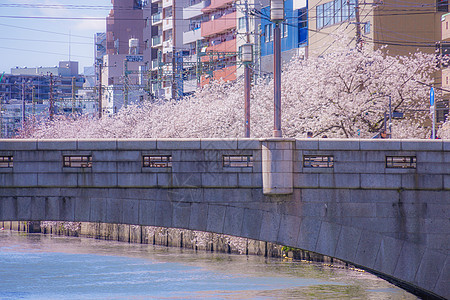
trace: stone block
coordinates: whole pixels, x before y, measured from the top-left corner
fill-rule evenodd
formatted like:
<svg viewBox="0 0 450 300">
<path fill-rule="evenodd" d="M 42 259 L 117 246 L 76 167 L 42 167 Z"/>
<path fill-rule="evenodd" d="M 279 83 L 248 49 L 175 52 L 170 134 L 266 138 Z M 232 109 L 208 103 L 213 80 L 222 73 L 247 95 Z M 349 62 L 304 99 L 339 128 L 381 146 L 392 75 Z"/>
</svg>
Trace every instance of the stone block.
<svg viewBox="0 0 450 300">
<path fill-rule="evenodd" d="M 417 166 L 417 173 L 424 174 L 448 174 L 450 169 L 450 163 L 436 162 L 427 162 L 423 163 L 418 161 Z"/>
<path fill-rule="evenodd" d="M 45 219 L 45 197 L 32 197 L 31 200 L 31 220 L 42 221 L 46 220 Z"/>
<path fill-rule="evenodd" d="M 202 138 L 200 142 L 201 144 L 201 149 L 214 149 L 223 150 L 234 149 L 238 149 L 238 140 L 233 138 L 226 138 L 222 139 L 214 138 Z"/>
<path fill-rule="evenodd" d="M 200 150 L 173 150 L 172 153 L 172 161 L 179 163 L 189 162 L 193 163 L 202 164 L 205 160 L 205 156 L 204 151 Z"/>
<path fill-rule="evenodd" d="M 261 231 L 262 219 L 263 212 L 261 210 L 257 209 L 245 209 L 242 227 L 242 236 L 252 239 L 257 240 L 259 239 Z"/>
<path fill-rule="evenodd" d="M 211 205 L 211 203 L 208 207 L 207 222 L 207 227 L 206 231 L 210 232 L 219 233 L 223 233 L 224 222 L 226 210 L 226 206 L 224 205 Z"/>
<path fill-rule="evenodd" d="M 89 222 L 90 220 L 91 202 L 90 198 L 86 197 L 77 197 L 73 200 L 75 200 L 74 215 L 74 221 L 83 222 Z"/>
<path fill-rule="evenodd" d="M 17 220 L 21 220 L 26 221 L 32 220 L 31 202 L 32 198 L 30 197 L 17 197 Z"/>
<path fill-rule="evenodd" d="M 60 161 L 56 162 L 45 161 L 27 162 L 14 162 L 14 172 L 19 173 L 47 173 L 62 172 L 63 166 L 61 158 L 60 157 Z"/>
<path fill-rule="evenodd" d="M 155 225 L 161 227 L 166 227 L 168 228 L 172 227 L 172 219 L 173 215 L 172 214 L 173 210 L 172 207 L 172 203 L 167 201 L 155 201 Z"/>
<path fill-rule="evenodd" d="M 361 234 L 361 230 L 352 227 L 346 226 L 342 226 L 337 245 L 335 253 L 336 257 L 343 260 L 353 262 L 355 259 L 357 249 Z"/>
<path fill-rule="evenodd" d="M 189 228 L 192 230 L 202 231 L 206 231 L 207 226 L 208 206 L 207 204 L 201 203 L 192 203 L 191 206 L 191 214 L 189 220 Z"/>
<path fill-rule="evenodd" d="M 107 210 L 106 199 L 102 198 L 91 198 L 90 201 L 90 222 L 106 222 L 107 218 L 107 214 L 106 216 Z"/>
<path fill-rule="evenodd" d="M 319 176 L 319 187 L 324 188 L 359 188 L 360 186 L 360 174 L 338 174 L 334 173 L 332 174 L 318 174 Z"/>
<path fill-rule="evenodd" d="M 160 187 L 172 187 L 174 186 L 173 179 L 173 174 L 171 173 L 157 173 L 157 186 Z"/>
<path fill-rule="evenodd" d="M 248 203 L 252 201 L 252 189 L 246 189 L 242 188 L 238 189 L 229 188 L 231 189 L 223 188 L 217 189 L 204 189 L 203 193 L 205 201 L 212 203 L 221 203 L 223 204 L 240 202 L 243 203 Z"/>
<path fill-rule="evenodd" d="M 115 164 L 117 164 L 117 172 L 120 173 L 141 173 L 143 167 L 142 166 L 142 162 L 138 160 L 136 161 L 119 161 Z M 151 172 L 150 170 L 149 174 Z"/>
<path fill-rule="evenodd" d="M 172 167 L 172 171 L 175 173 L 198 173 L 205 172 L 205 163 L 202 161 L 194 162 L 196 161 L 178 161 L 173 163 Z"/>
<path fill-rule="evenodd" d="M 121 187 L 146 187 L 144 188 L 153 187 L 157 187 L 157 174 L 151 173 L 119 173 L 118 175 L 117 173 L 118 186 Z"/>
<path fill-rule="evenodd" d="M 12 171 L 13 170 L 9 171 L 11 172 L 5 173 L 0 172 L 0 186 L 2 189 L 6 189 L 8 187 L 13 187 L 14 185 L 14 177 Z"/>
<path fill-rule="evenodd" d="M 443 146 L 443 150 L 446 151 L 450 151 L 450 140 L 442 140 Z"/>
<path fill-rule="evenodd" d="M 182 228 L 187 229 L 189 228 L 191 211 L 191 203 L 181 202 L 172 202 L 173 214 L 172 223 L 172 227 L 175 228 Z"/>
<path fill-rule="evenodd" d="M 407 140 L 402 140 L 401 143 L 402 150 L 407 151 L 442 151 L 443 149 L 443 144 L 442 140 L 435 140 L 415 139 L 413 140 L 411 139 Z"/>
<path fill-rule="evenodd" d="M 139 206 L 139 224 L 145 226 L 150 226 L 155 225 L 155 202 L 153 201 L 140 200 L 139 202 L 138 200 Z"/>
<path fill-rule="evenodd" d="M 319 148 L 319 139 L 296 139 L 295 144 L 295 149 L 300 150 L 318 150 Z"/>
<path fill-rule="evenodd" d="M 244 139 L 238 139 L 237 144 L 237 149 L 245 149 L 260 150 L 261 148 L 261 144 L 259 140 L 255 139 L 248 139 L 242 138 Z"/>
<path fill-rule="evenodd" d="M 13 150 L 13 151 L 26 150 L 36 150 L 38 149 L 37 144 L 38 140 L 34 139 L 0 139 L 0 151 Z"/>
<path fill-rule="evenodd" d="M 45 200 L 45 220 L 51 220 L 55 221 L 60 220 L 60 201 L 59 197 L 46 197 Z"/>
<path fill-rule="evenodd" d="M 99 150 L 103 151 L 108 150 L 117 150 L 117 140 L 115 139 L 80 139 L 78 140 L 77 141 L 77 150 Z"/>
<path fill-rule="evenodd" d="M 202 186 L 202 182 L 201 173 L 172 173 L 173 187 L 193 187 L 191 188 L 197 187 L 197 188 Z"/>
<path fill-rule="evenodd" d="M 160 150 L 179 150 L 183 149 L 188 150 L 200 150 L 201 148 L 201 140 L 199 139 L 164 139 L 160 138 L 162 139 L 157 139 L 157 149 Z"/>
<path fill-rule="evenodd" d="M 361 265 L 371 268 L 375 265 L 378 252 L 379 252 L 380 244 L 382 240 L 382 235 L 374 232 L 369 230 L 362 230 L 362 232 L 359 240 L 354 262 Z"/>
<path fill-rule="evenodd" d="M 417 188 L 420 189 L 443 189 L 443 175 L 431 174 L 418 174 L 416 181 L 417 183 Z"/>
<path fill-rule="evenodd" d="M 402 140 L 388 139 L 389 140 L 378 139 L 374 139 L 366 140 L 362 139 L 361 141 L 360 139 L 360 150 L 365 151 L 371 150 L 380 151 L 398 151 L 402 150 L 401 145 Z"/>
<path fill-rule="evenodd" d="M 335 257 L 335 251 L 339 237 L 340 231 L 342 226 L 338 224 L 322 221 L 321 223 L 320 232 L 318 236 L 316 248 L 316 252 L 325 255 Z"/>
<path fill-rule="evenodd" d="M 443 270 L 433 290 L 436 294 L 440 295 L 445 299 L 450 299 L 450 272 L 447 270 L 450 270 L 450 257 L 447 255 L 446 261 L 441 263 L 443 263 Z"/>
<path fill-rule="evenodd" d="M 117 139 L 117 149 L 120 150 L 155 150 L 156 148 L 156 139 Z"/>
<path fill-rule="evenodd" d="M 281 215 L 280 228 L 278 233 L 278 237 L 277 239 L 280 244 L 288 246 L 295 247 L 297 243 L 299 232 L 300 230 L 301 218 L 297 216 L 287 215 Z"/>
<path fill-rule="evenodd" d="M 38 174 L 34 174 L 28 173 L 29 174 L 23 173 L 13 173 L 13 186 L 16 187 L 34 187 L 38 186 Z"/>
<path fill-rule="evenodd" d="M 226 209 L 224 221 L 223 232 L 225 234 L 235 236 L 242 236 L 242 228 L 244 213 L 244 209 L 230 206 L 227 206 Z"/>
<path fill-rule="evenodd" d="M 319 150 L 360 150 L 360 148 L 359 139 L 319 139 Z"/>
<path fill-rule="evenodd" d="M 397 189 L 401 187 L 401 175 L 389 174 L 361 174 L 361 188 L 375 188 L 392 189 Z"/>
<path fill-rule="evenodd" d="M 444 185 L 444 189 L 449 190 L 450 190 L 450 175 L 444 175 L 443 178 L 444 183 L 443 183 Z"/>
<path fill-rule="evenodd" d="M 418 270 L 414 281 L 417 282 L 420 287 L 430 291 L 433 291 L 437 282 L 438 282 L 440 275 L 444 272 L 450 273 L 450 270 L 443 269 L 447 255 L 431 250 L 425 250 L 424 254 Z"/>
<path fill-rule="evenodd" d="M 123 200 L 121 199 L 110 198 L 106 200 L 106 223 L 113 223 L 120 224 L 124 223 L 123 220 Z"/>
<path fill-rule="evenodd" d="M 237 173 L 238 179 L 238 187 L 240 188 L 242 187 L 247 188 L 251 187 L 256 188 L 262 188 L 262 177 L 261 173 L 239 173 L 238 175 Z"/>
<path fill-rule="evenodd" d="M 17 218 L 17 209 L 18 211 L 17 202 L 17 197 L 1 197 L 0 200 L 0 209 L 1 207 L 0 215 L 2 219 L 7 221 L 12 220 L 16 220 Z"/>
<path fill-rule="evenodd" d="M 81 187 L 117 187 L 117 174 L 113 173 L 79 173 L 77 174 L 78 180 L 78 186 Z"/>
<path fill-rule="evenodd" d="M 62 155 L 63 151 L 46 150 L 44 151 L 32 150 L 34 151 L 15 151 L 10 153 L 11 155 L 14 154 L 14 163 L 19 162 L 59 162 L 61 166 L 62 164 Z M 4 154 L 7 155 L 9 154 Z"/>
<path fill-rule="evenodd" d="M 66 221 L 72 221 L 74 220 L 75 206 L 75 199 L 71 197 L 59 197 L 60 204 L 59 205 L 60 212 L 60 216 L 59 220 Z"/>
<path fill-rule="evenodd" d="M 122 199 L 122 208 L 123 214 L 122 219 L 124 224 L 140 225 L 139 222 L 139 202 L 143 200 L 140 200 Z"/>
<path fill-rule="evenodd" d="M 391 203 L 395 200 L 399 200 L 399 194 L 397 190 L 369 190 L 355 189 L 349 191 L 350 196 L 346 197 L 342 196 L 340 201 L 346 201 L 362 203 L 373 203 L 371 202 L 380 203 L 384 202 Z"/>
<path fill-rule="evenodd" d="M 382 236 L 379 242 L 378 252 L 376 256 L 375 264 L 373 266 L 374 269 L 383 273 L 392 275 L 394 273 L 396 265 L 398 259 L 403 245 L 403 241 L 401 240 L 386 236 Z M 369 240 L 372 234 L 370 234 L 364 238 Z"/>
<path fill-rule="evenodd" d="M 306 250 L 315 252 L 320 229 L 321 227 L 321 223 L 320 218 L 314 217 L 304 217 L 301 222 L 299 234 L 297 243 L 297 247 Z"/>
<path fill-rule="evenodd" d="M 422 260 L 425 249 L 417 244 L 405 241 L 399 255 L 393 275 L 398 278 L 405 281 L 413 284 L 417 284 L 416 277 L 420 264 Z"/>
<path fill-rule="evenodd" d="M 47 140 L 38 140 L 37 143 L 37 149 L 40 150 L 60 150 L 58 151 L 67 150 L 77 150 L 77 141 L 73 139 L 49 139 Z"/>
<path fill-rule="evenodd" d="M 350 162 L 345 162 L 335 161 L 333 169 L 334 169 L 334 173 L 340 173 L 338 174 L 346 173 L 355 174 L 355 173 L 378 174 L 384 174 L 386 169 L 385 162 L 366 162 L 362 161 Z"/>
<path fill-rule="evenodd" d="M 294 188 L 315 188 L 319 187 L 319 174 L 315 173 L 294 173 L 293 177 L 294 179 Z"/>
<path fill-rule="evenodd" d="M 237 188 L 238 186 L 238 174 L 234 173 L 202 173 L 201 176 L 202 186 L 205 187 L 225 187 L 229 188 L 233 187 Z"/>
<path fill-rule="evenodd" d="M 116 162 L 98 161 L 93 161 L 92 166 L 92 172 L 97 173 L 117 173 L 117 166 Z"/>
<path fill-rule="evenodd" d="M 262 218 L 260 236 L 259 240 L 271 242 L 278 242 L 277 239 L 280 226 L 281 217 L 279 213 L 267 211 L 263 211 L 262 214 Z"/>
</svg>

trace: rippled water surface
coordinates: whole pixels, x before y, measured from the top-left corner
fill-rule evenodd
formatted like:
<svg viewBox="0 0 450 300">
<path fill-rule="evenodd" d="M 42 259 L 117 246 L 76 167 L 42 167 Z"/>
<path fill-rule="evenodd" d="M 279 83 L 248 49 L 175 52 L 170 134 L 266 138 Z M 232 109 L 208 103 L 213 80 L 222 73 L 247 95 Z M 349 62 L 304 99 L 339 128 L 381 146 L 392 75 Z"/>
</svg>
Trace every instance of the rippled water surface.
<svg viewBox="0 0 450 300">
<path fill-rule="evenodd" d="M 137 244 L 131 244 L 83 238 L 75 238 L 1 231 L 0 236 L 0 299 L 175 299 L 418 299 L 412 295 L 368 273 L 325 267 L 320 264 L 314 264 L 295 262 L 286 262 L 279 259 L 267 259 L 263 257 L 232 255 Z"/>
</svg>

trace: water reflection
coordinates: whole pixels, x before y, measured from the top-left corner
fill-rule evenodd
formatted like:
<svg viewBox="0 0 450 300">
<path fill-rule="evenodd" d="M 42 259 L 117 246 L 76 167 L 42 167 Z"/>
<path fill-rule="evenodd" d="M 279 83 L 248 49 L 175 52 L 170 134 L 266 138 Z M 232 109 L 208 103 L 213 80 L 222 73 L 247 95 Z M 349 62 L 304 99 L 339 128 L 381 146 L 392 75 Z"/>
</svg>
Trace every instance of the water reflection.
<svg viewBox="0 0 450 300">
<path fill-rule="evenodd" d="M 370 274 L 346 270 L 329 268 L 321 265 L 295 262 L 283 262 L 278 259 L 268 259 L 261 257 L 223 254 L 138 244 L 132 244 L 81 238 L 73 238 L 34 234 L 30 235 L 4 231 L 0 235 L 0 299 L 250 299 L 416 299 L 414 296 Z"/>
</svg>

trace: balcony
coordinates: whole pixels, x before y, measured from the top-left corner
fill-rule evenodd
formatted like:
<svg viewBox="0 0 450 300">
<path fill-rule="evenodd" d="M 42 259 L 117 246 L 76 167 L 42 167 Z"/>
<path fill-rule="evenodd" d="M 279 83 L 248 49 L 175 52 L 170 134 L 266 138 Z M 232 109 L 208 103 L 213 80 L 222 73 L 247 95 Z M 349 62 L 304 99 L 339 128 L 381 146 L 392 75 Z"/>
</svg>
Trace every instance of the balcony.
<svg viewBox="0 0 450 300">
<path fill-rule="evenodd" d="M 199 28 L 194 30 L 188 31 L 183 33 L 183 44 L 186 44 L 195 42 L 198 40 L 204 39 L 203 38 L 201 34 L 201 29 Z"/>
<path fill-rule="evenodd" d="M 159 66 L 158 59 L 155 59 L 151 61 L 151 70 L 153 71 L 157 70 Z"/>
<path fill-rule="evenodd" d="M 162 13 L 160 12 L 157 13 L 152 15 L 152 25 L 156 25 L 162 22 Z"/>
<path fill-rule="evenodd" d="M 163 0 L 152 0 L 151 3 L 158 3 L 162 1 Z"/>
<path fill-rule="evenodd" d="M 152 47 L 156 47 L 161 46 L 162 42 L 161 36 L 155 36 L 153 37 L 152 38 Z"/>
<path fill-rule="evenodd" d="M 231 39 L 233 40 L 226 41 L 219 44 L 207 47 L 206 51 L 223 52 L 236 52 L 236 39 Z"/>
<path fill-rule="evenodd" d="M 214 10 L 231 6 L 234 1 L 235 0 L 211 0 L 211 4 L 209 6 L 202 9 L 202 12 L 206 13 Z"/>
<path fill-rule="evenodd" d="M 163 31 L 169 30 L 173 28 L 173 17 L 168 17 L 170 18 L 165 18 L 163 21 L 163 27 L 162 25 Z"/>
<path fill-rule="evenodd" d="M 228 14 L 221 17 L 201 24 L 201 33 L 202 37 L 206 37 L 216 35 L 233 29 L 236 28 L 236 12 L 235 12 Z"/>
<path fill-rule="evenodd" d="M 217 80 L 221 79 L 224 81 L 232 81 L 236 80 L 236 66 L 229 66 L 231 67 L 227 67 L 214 71 L 213 74 L 213 78 L 207 78 L 204 76 L 201 77 L 201 86 L 203 86 L 210 83 L 212 79 Z"/>
<path fill-rule="evenodd" d="M 165 53 L 172 52 L 173 50 L 173 40 L 171 39 L 168 40 L 163 42 L 163 53 Z"/>
<path fill-rule="evenodd" d="M 173 6 L 173 4 L 174 0 L 162 0 L 162 7 L 164 8 L 168 7 Z"/>
<path fill-rule="evenodd" d="M 186 20 L 202 15 L 202 9 L 205 8 L 207 1 L 203 1 L 201 2 L 191 6 L 185 7 L 183 10 L 183 18 Z"/>
</svg>

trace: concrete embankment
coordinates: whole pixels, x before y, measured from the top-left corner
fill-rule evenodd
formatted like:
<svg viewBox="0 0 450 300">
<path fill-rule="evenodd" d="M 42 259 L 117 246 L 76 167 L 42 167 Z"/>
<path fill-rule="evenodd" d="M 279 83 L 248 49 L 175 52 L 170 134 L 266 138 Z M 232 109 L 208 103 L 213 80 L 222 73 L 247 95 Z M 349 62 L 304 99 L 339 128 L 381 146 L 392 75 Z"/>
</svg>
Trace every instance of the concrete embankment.
<svg viewBox="0 0 450 300">
<path fill-rule="evenodd" d="M 137 243 L 158 245 L 170 247 L 178 247 L 202 251 L 210 251 L 248 255 L 256 255 L 268 257 L 284 257 L 289 259 L 304 260 L 324 263 L 345 266 L 345 262 L 315 253 L 298 249 L 288 248 L 273 243 L 212 233 L 179 229 L 148 226 L 129 225 L 123 224 L 93 223 L 83 222 L 79 223 L 69 222 L 6 222 L 0 222 L 0 227 L 9 230 L 26 232 L 31 233 L 39 233 L 69 236 L 75 236 L 133 243 Z"/>
</svg>

